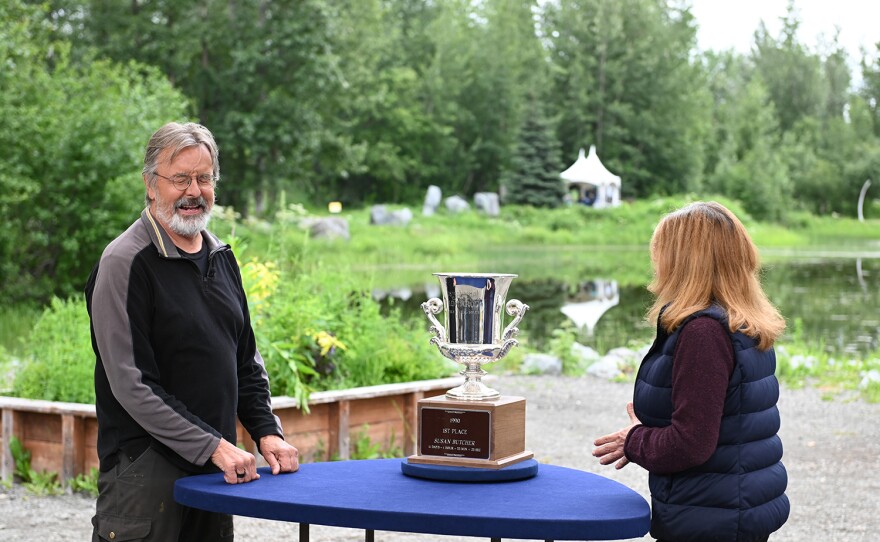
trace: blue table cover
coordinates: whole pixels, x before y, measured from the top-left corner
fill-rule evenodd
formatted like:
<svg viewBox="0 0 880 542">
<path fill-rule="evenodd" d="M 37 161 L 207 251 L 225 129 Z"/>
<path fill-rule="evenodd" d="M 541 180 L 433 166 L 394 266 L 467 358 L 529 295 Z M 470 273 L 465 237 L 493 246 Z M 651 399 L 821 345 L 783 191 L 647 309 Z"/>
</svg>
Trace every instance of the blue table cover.
<svg viewBox="0 0 880 542">
<path fill-rule="evenodd" d="M 273 476 L 268 468 L 260 468 L 261 478 L 251 483 L 231 485 L 224 482 L 221 474 L 196 475 L 177 480 L 173 496 L 178 502 L 196 508 L 237 515 L 302 523 L 374 530 L 518 539 L 603 540 L 639 538 L 648 532 L 650 520 L 649 505 L 638 493 L 615 481 L 579 470 L 542 464 L 537 475 L 526 480 L 488 483 L 445 482 L 411 477 L 401 473 L 401 458 L 301 464 L 299 472 Z"/>
</svg>

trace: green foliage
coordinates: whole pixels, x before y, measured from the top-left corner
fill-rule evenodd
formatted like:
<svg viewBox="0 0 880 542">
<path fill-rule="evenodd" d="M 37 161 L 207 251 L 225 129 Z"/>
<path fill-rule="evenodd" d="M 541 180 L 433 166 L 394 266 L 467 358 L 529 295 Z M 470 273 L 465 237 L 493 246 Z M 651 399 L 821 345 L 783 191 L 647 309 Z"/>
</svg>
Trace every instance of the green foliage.
<svg viewBox="0 0 880 542">
<path fill-rule="evenodd" d="M 13 474 L 28 490 L 37 495 L 58 495 L 62 493 L 63 489 L 57 478 L 57 474 L 45 471 L 37 472 L 31 468 L 31 453 L 25 449 L 19 439 L 14 436 L 10 438 L 9 448 L 15 465 Z"/>
<path fill-rule="evenodd" d="M 383 446 L 383 443 L 373 442 L 368 433 L 368 426 L 365 424 L 360 432 L 357 433 L 354 440 L 351 445 L 350 456 L 350 460 L 393 458 L 398 458 L 403 457 L 403 450 L 397 445 L 395 436 L 392 431 L 388 444 Z"/>
<path fill-rule="evenodd" d="M 11 455 L 13 456 L 14 468 L 13 474 L 24 480 L 29 475 L 31 460 L 31 453 L 23 447 L 22 443 L 17 437 L 13 436 L 10 440 L 9 446 Z"/>
<path fill-rule="evenodd" d="M 578 342 L 579 338 L 578 331 L 570 320 L 566 320 L 556 329 L 552 331 L 552 337 L 549 342 L 549 352 L 562 360 L 563 368 L 563 374 L 570 376 L 582 376 L 587 367 L 583 365 L 579 358 L 575 356 L 572 350 L 573 345 Z"/>
<path fill-rule="evenodd" d="M 791 10 L 778 37 L 759 27 L 752 55 L 694 51 L 696 24 L 688 8 L 655 0 L 535 2 L 528 0 L 422 2 L 407 0 L 313 0 L 291 3 L 206 1 L 198 11 L 173 2 L 141 4 L 80 0 L 46 6 L 14 0 L 0 6 L 0 146 L 0 210 L 8 225 L 0 244 L 0 289 L 7 298 L 46 301 L 52 293 L 64 297 L 78 291 L 102 247 L 128 223 L 139 204 L 142 142 L 161 124 L 191 111 L 215 132 L 224 152 L 220 199 L 248 215 L 270 216 L 286 207 L 285 195 L 323 209 L 328 199 L 343 201 L 347 209 L 366 203 L 417 203 L 429 183 L 465 196 L 504 184 L 541 183 L 523 203 L 542 205 L 553 202 L 554 159 L 551 142 L 558 141 L 570 161 L 577 148 L 595 144 L 608 167 L 622 176 L 624 196 L 646 199 L 657 193 L 719 194 L 739 201 L 755 219 L 785 222 L 789 211 L 853 216 L 859 187 L 880 170 L 877 61 L 864 60 L 861 67 L 865 83 L 858 93 L 851 92 L 847 60 L 837 40 L 821 55 L 796 39 L 800 22 Z M 559 222 L 549 237 L 544 229 L 525 225 L 521 237 L 529 243 L 572 243 L 582 234 Z M 520 128 L 542 116 L 534 108 L 543 107 L 554 130 Z M 455 253 L 456 241 L 444 237 L 436 248 Z"/>
<path fill-rule="evenodd" d="M 710 121 L 710 103 L 701 69 L 692 61 L 697 27 L 690 13 L 654 0 L 635 0 L 623 2 L 561 0 L 545 4 L 544 23 L 552 69 L 551 90 L 548 101 L 552 115 L 560 119 L 559 136 L 564 155 L 573 157 L 578 148 L 595 145 L 602 160 L 610 170 L 622 177 L 622 191 L 625 196 L 643 198 L 655 193 L 670 194 L 698 188 L 703 162 L 702 147 Z"/>
<path fill-rule="evenodd" d="M 97 497 L 99 492 L 98 487 L 98 483 L 99 469 L 92 467 L 88 473 L 83 473 L 78 475 L 71 480 L 69 484 L 72 491 L 77 492 L 84 493 L 93 497 Z"/>
<path fill-rule="evenodd" d="M 42 310 L 31 305 L 2 305 L 0 309 L 0 353 L 4 350 L 11 355 L 18 355 L 26 346 L 24 339 L 33 327 Z"/>
<path fill-rule="evenodd" d="M 29 337 L 23 363 L 13 382 L 13 395 L 34 399 L 86 403 L 94 403 L 93 375 L 95 358 L 91 345 L 88 315 L 83 297 L 76 297 L 66 300 L 54 299 L 41 315 Z"/>
<path fill-rule="evenodd" d="M 830 396 L 838 396 L 844 393 L 856 394 L 868 402 L 880 402 L 880 350 L 858 357 L 837 356 L 828 352 L 821 338 L 817 341 L 809 341 L 805 338 L 801 319 L 796 319 L 786 341 L 776 347 L 777 359 L 777 375 L 782 383 L 793 388 L 815 385 L 824 390 Z"/>
<path fill-rule="evenodd" d="M 553 128 L 544 115 L 543 110 L 539 102 L 535 99 L 523 126 L 520 131 L 519 138 L 509 168 L 502 177 L 501 183 L 505 190 L 505 203 L 526 204 L 541 207 L 556 207 L 561 204 L 564 193 L 564 186 L 559 176 L 562 166 L 559 147 Z"/>
<path fill-rule="evenodd" d="M 4 217 L 4 234 L 0 240 L 0 289 L 5 299 L 46 301 L 53 293 L 65 297 L 80 289 L 105 244 L 131 221 L 131 217 L 141 207 L 143 188 L 139 173 L 144 144 L 152 131 L 168 120 L 182 117 L 187 101 L 157 70 L 126 61 L 119 64 L 89 57 L 78 63 L 71 61 L 70 47 L 45 20 L 42 8 L 28 7 L 17 0 L 0 8 L 0 65 L 4 66 L 0 82 L 0 145 L 4 153 L 0 165 L 0 216 Z"/>
<path fill-rule="evenodd" d="M 304 409 L 310 392 L 316 390 L 338 389 L 442 377 L 452 373 L 451 367 L 428 345 L 424 331 L 411 322 L 404 322 L 395 314 L 382 316 L 377 302 L 348 276 L 334 273 L 312 273 L 301 271 L 279 282 L 278 290 L 274 292 L 255 320 L 255 330 L 270 378 L 273 395 L 288 395 L 296 398 Z"/>
</svg>

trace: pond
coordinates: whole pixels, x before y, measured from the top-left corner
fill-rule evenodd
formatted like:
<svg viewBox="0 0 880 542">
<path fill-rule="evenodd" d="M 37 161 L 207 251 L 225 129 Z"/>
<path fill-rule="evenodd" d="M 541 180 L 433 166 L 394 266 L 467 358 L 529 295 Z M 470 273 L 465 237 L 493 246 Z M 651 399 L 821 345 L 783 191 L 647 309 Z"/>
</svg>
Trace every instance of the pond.
<svg viewBox="0 0 880 542">
<path fill-rule="evenodd" d="M 762 270 L 763 284 L 770 299 L 780 309 L 788 324 L 786 336 L 824 349 L 835 356 L 856 356 L 878 350 L 880 343 L 880 259 L 873 253 L 868 257 L 775 257 L 766 261 Z M 526 271 L 513 281 L 507 299 L 517 298 L 531 307 L 519 327 L 531 347 L 541 349 L 553 331 L 569 323 L 579 329 L 580 341 L 602 352 L 627 344 L 643 345 L 651 340 L 655 331 L 643 319 L 652 298 L 645 288 L 648 276 L 634 282 L 631 276 L 619 280 L 612 271 L 579 279 L 556 279 L 530 270 L 531 266 L 525 266 Z M 374 290 L 373 295 L 387 309 L 397 307 L 404 317 L 423 320 L 427 329 L 428 323 L 420 308 L 423 301 L 440 295 L 437 283 L 430 271 L 425 271 L 422 282 Z M 500 271 L 482 264 L 470 271 Z M 572 272 L 559 269 L 559 275 L 571 276 Z M 514 266 L 508 264 L 502 270 L 509 273 Z"/>
</svg>

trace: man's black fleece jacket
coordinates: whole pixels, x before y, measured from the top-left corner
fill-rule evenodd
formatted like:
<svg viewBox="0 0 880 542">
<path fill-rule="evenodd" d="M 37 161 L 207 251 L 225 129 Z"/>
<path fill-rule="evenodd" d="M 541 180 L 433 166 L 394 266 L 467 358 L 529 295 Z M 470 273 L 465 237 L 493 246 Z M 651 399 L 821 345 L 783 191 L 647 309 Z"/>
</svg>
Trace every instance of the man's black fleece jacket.
<svg viewBox="0 0 880 542">
<path fill-rule="evenodd" d="M 257 350 L 240 273 L 232 250 L 207 231 L 201 232 L 209 253 L 208 272 L 203 276 L 195 262 L 183 257 L 167 234 L 146 208 L 139 219 L 108 245 L 90 277 L 86 289 L 86 300 L 91 322 L 92 345 L 96 355 L 95 382 L 100 468 L 105 472 L 117 463 L 117 451 L 140 451 L 150 445 L 189 473 L 216 470 L 209 461 L 221 438 L 236 443 L 236 415 L 255 441 L 268 434 L 283 436 L 282 428 L 271 411 L 268 379 L 263 362 Z"/>
</svg>

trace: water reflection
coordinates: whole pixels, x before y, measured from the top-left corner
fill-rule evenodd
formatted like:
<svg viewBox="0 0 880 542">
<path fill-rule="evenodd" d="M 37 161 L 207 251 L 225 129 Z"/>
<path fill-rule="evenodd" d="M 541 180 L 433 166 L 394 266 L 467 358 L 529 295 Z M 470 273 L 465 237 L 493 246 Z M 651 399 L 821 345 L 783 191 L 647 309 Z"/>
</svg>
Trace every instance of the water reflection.
<svg viewBox="0 0 880 542">
<path fill-rule="evenodd" d="M 614 280 L 597 279 L 582 282 L 573 300 L 568 300 L 560 309 L 562 313 L 572 320 L 576 328 L 585 332 L 589 335 L 593 335 L 596 326 L 601 317 L 610 309 L 619 303 L 618 283 Z"/>
<path fill-rule="evenodd" d="M 863 291 L 863 292 L 867 294 L 867 284 L 865 278 L 866 274 L 862 268 L 862 258 L 857 258 L 856 263 L 856 271 L 859 283 Z"/>
<path fill-rule="evenodd" d="M 803 341 L 838 355 L 856 355 L 877 350 L 880 346 L 880 258 L 802 259 L 786 258 L 766 263 L 761 276 L 767 294 L 788 321 L 787 338 Z M 652 298 L 643 284 L 624 284 L 612 277 L 596 277 L 570 283 L 547 277 L 530 279 L 523 276 L 511 286 L 509 295 L 530 305 L 529 321 L 521 326 L 521 336 L 534 348 L 543 349 L 555 330 L 571 322 L 581 330 L 580 341 L 602 352 L 618 346 L 650 342 L 655 331 L 643 318 Z M 437 286 L 427 280 L 424 285 L 374 291 L 374 298 L 381 299 L 386 311 L 396 306 L 405 318 L 423 319 L 419 304 L 429 298 L 437 296 Z"/>
</svg>

